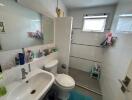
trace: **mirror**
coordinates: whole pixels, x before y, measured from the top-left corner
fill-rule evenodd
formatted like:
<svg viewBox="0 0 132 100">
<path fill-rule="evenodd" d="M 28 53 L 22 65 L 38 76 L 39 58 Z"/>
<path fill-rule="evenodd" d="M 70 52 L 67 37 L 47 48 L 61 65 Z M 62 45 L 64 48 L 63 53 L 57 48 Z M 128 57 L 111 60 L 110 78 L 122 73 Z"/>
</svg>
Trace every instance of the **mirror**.
<svg viewBox="0 0 132 100">
<path fill-rule="evenodd" d="M 54 41 L 54 23 L 53 19 L 47 16 L 41 14 L 30 9 L 24 7 L 17 3 L 16 0 L 1 0 L 0 3 L 0 50 L 4 51 L 7 50 L 11 50 L 23 48 L 39 45 L 50 43 L 53 43 Z"/>
</svg>

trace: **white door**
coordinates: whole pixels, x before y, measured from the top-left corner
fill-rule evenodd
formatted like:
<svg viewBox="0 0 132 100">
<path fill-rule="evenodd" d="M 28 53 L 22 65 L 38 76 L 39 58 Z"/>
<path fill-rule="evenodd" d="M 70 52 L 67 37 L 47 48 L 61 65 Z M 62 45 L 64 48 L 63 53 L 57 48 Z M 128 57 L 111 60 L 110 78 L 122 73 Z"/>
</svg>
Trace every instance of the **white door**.
<svg viewBox="0 0 132 100">
<path fill-rule="evenodd" d="M 64 73 L 68 73 L 69 62 L 70 50 L 71 40 L 72 24 L 73 18 L 71 17 L 63 17 L 61 18 L 55 18 L 55 44 L 57 48 L 59 53 L 58 54 L 59 63 L 59 67 L 63 64 L 67 65 L 66 66 L 66 70 L 63 71 L 62 67 L 59 71 L 63 72 Z"/>
</svg>

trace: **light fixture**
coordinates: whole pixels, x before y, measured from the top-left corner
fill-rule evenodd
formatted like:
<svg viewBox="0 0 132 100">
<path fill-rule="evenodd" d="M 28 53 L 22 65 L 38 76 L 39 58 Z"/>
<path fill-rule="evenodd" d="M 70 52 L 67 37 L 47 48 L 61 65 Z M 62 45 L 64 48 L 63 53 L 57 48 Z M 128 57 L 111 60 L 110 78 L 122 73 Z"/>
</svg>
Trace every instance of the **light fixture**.
<svg viewBox="0 0 132 100">
<path fill-rule="evenodd" d="M 2 3 L 0 3 L 0 6 L 6 6 Z"/>
<path fill-rule="evenodd" d="M 61 14 L 60 10 L 62 10 L 57 6 L 59 6 L 58 1 L 59 0 L 57 0 L 57 4 L 56 11 L 57 16 L 60 17 L 60 12 Z"/>
<path fill-rule="evenodd" d="M 37 19 L 35 19 L 31 21 L 35 22 L 39 22 L 41 21 Z"/>
</svg>

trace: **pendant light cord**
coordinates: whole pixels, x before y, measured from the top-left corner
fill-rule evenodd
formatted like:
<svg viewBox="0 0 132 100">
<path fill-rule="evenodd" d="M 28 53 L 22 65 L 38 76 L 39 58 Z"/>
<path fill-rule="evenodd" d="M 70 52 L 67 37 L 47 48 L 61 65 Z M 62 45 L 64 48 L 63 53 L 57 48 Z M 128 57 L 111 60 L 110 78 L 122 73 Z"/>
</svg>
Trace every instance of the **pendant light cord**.
<svg viewBox="0 0 132 100">
<path fill-rule="evenodd" d="M 57 9 L 58 7 L 58 0 L 57 1 Z"/>
</svg>

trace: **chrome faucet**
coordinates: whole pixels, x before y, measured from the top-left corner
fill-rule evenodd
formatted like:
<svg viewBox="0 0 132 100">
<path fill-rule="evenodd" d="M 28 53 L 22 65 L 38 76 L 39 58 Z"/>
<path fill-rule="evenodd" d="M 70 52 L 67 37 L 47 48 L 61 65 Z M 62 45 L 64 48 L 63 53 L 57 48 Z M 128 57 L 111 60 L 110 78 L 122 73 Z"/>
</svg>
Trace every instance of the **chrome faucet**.
<svg viewBox="0 0 132 100">
<path fill-rule="evenodd" d="M 22 80 L 25 79 L 26 79 L 26 75 L 29 73 L 27 72 L 26 71 L 23 67 L 21 70 L 22 74 Z"/>
<path fill-rule="evenodd" d="M 26 75 L 29 73 L 27 72 L 26 71 L 23 67 L 21 70 L 22 74 L 22 79 L 26 79 Z M 31 71 L 31 67 L 29 62 L 28 67 L 30 73 Z"/>
</svg>

